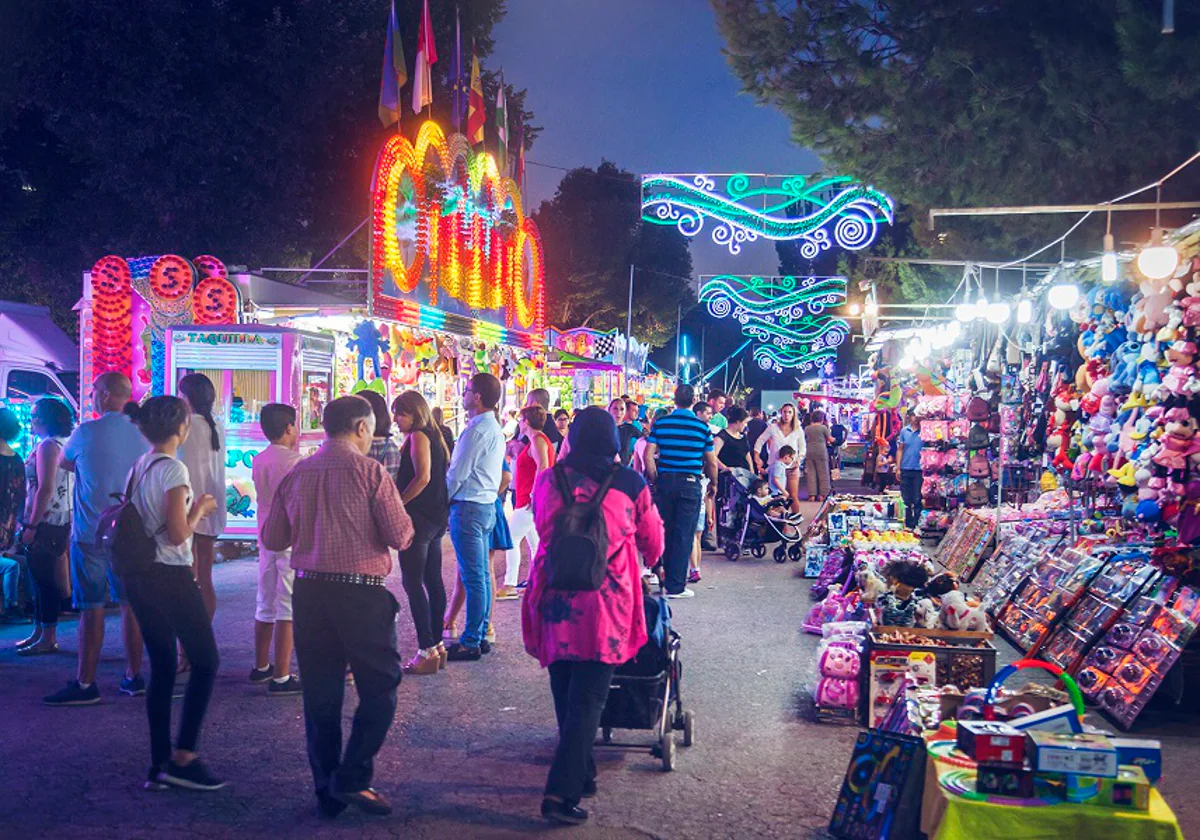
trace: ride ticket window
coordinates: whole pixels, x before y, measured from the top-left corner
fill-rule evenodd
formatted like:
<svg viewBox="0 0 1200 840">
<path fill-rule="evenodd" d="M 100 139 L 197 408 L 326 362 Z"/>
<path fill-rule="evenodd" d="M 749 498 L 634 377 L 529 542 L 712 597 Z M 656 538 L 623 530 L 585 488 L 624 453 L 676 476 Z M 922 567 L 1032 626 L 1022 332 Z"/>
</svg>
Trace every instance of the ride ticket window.
<svg viewBox="0 0 1200 840">
<path fill-rule="evenodd" d="M 201 373 L 212 381 L 217 391 L 213 414 L 227 426 L 250 424 L 257 425 L 262 407 L 276 400 L 276 372 L 272 370 L 261 370 L 179 369 L 179 377 L 192 373 Z"/>
</svg>

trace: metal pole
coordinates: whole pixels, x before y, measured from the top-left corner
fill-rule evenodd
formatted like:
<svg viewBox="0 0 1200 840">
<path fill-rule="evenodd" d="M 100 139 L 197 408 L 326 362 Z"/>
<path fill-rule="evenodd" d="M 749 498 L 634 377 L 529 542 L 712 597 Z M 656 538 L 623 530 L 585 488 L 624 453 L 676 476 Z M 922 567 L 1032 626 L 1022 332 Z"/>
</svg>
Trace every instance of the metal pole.
<svg viewBox="0 0 1200 840">
<path fill-rule="evenodd" d="M 675 377 L 678 385 L 679 381 L 681 362 L 681 303 L 677 307 L 677 325 L 676 348 L 676 358 Z"/>
<path fill-rule="evenodd" d="M 1091 204 L 1075 204 L 1032 206 L 1009 206 L 962 208 L 934 208 L 929 211 L 930 228 L 934 228 L 937 217 L 969 217 L 1015 215 L 1056 214 L 1065 214 L 1089 212 L 1135 212 L 1164 209 L 1169 210 L 1194 209 L 1200 206 L 1200 202 L 1169 202 L 1160 204 L 1148 202 L 1124 204 L 1103 203 Z"/>
<path fill-rule="evenodd" d="M 634 264 L 630 264 L 627 316 L 627 329 L 626 333 L 624 366 L 627 373 L 629 365 L 630 348 L 632 336 L 632 308 L 634 289 Z"/>
</svg>

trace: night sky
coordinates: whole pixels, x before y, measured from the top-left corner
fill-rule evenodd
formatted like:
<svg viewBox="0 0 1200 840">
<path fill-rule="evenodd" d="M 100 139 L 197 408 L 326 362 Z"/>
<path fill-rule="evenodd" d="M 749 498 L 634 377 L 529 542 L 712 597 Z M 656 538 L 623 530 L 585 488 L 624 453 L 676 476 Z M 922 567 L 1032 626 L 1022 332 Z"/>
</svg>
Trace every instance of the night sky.
<svg viewBox="0 0 1200 840">
<path fill-rule="evenodd" d="M 774 109 L 760 107 L 741 91 L 721 52 L 723 45 L 707 0 L 508 0 L 508 14 L 494 31 L 497 46 L 488 63 L 494 69 L 503 69 L 507 82 L 528 89 L 528 103 L 543 131 L 529 155 L 528 184 L 532 205 L 552 197 L 563 172 L 532 165 L 533 161 L 560 167 L 597 166 L 603 157 L 634 173 L 697 172 L 807 174 L 820 167 L 816 155 L 791 143 L 786 119 Z M 777 273 L 778 258 L 770 242 L 747 246 L 737 258 L 711 243 L 705 230 L 691 245 L 695 273 Z"/>
</svg>

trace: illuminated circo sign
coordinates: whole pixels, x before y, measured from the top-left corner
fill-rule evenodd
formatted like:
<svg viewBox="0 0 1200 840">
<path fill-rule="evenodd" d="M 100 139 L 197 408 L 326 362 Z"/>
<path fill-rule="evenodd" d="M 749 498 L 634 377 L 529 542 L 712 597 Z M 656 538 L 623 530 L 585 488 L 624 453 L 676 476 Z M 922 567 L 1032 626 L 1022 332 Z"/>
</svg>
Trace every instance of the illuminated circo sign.
<svg viewBox="0 0 1200 840">
<path fill-rule="evenodd" d="M 642 220 L 659 225 L 672 225 L 689 238 L 701 233 L 707 219 L 713 221 L 711 240 L 727 247 L 731 254 L 739 254 L 742 243 L 763 238 L 778 241 L 800 241 L 800 255 L 810 260 L 834 245 L 851 250 L 863 249 L 875 239 L 878 224 L 893 222 L 894 208 L 891 198 L 874 188 L 860 184 L 847 177 L 829 178 L 809 184 L 803 176 L 787 177 L 777 186 L 752 187 L 751 176 L 740 174 L 728 176 L 721 191 L 714 176 L 661 174 L 642 177 Z"/>
<path fill-rule="evenodd" d="M 451 297 L 475 312 L 500 312 L 506 326 L 539 334 L 544 330 L 543 252 L 538 228 L 523 212 L 519 188 L 512 179 L 501 175 L 491 154 L 473 151 L 465 136 L 453 134 L 447 138 L 434 121 L 421 125 L 414 144 L 398 134 L 389 139 L 379 154 L 372 189 L 372 204 L 370 310 L 378 316 L 400 319 L 414 304 L 401 296 L 412 295 L 423 281 L 428 305 L 446 306 L 438 300 Z"/>
</svg>

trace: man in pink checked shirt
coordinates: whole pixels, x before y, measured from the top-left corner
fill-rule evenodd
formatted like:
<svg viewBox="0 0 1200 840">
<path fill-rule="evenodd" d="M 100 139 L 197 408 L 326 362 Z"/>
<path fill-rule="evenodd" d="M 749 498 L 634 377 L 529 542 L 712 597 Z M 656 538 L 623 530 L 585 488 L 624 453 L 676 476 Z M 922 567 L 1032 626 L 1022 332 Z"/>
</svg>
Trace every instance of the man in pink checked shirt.
<svg viewBox="0 0 1200 840">
<path fill-rule="evenodd" d="M 371 787 L 374 757 L 383 744 L 396 709 L 396 691 L 401 679 L 401 662 L 396 645 L 395 618 L 399 605 L 383 583 L 392 566 L 389 548 L 403 550 L 412 543 L 414 529 L 393 480 L 379 463 L 366 457 L 373 438 L 375 419 L 370 403 L 354 395 L 329 402 L 322 417 L 327 439 L 317 453 L 300 462 L 279 486 L 259 536 L 270 551 L 292 550 L 291 565 L 296 573 L 293 602 L 296 655 L 301 673 L 308 750 L 320 815 L 334 818 L 351 803 L 370 814 L 385 815 L 392 811 L 386 799 Z M 360 701 L 343 753 L 341 733 L 346 664 L 350 664 Z"/>
</svg>

